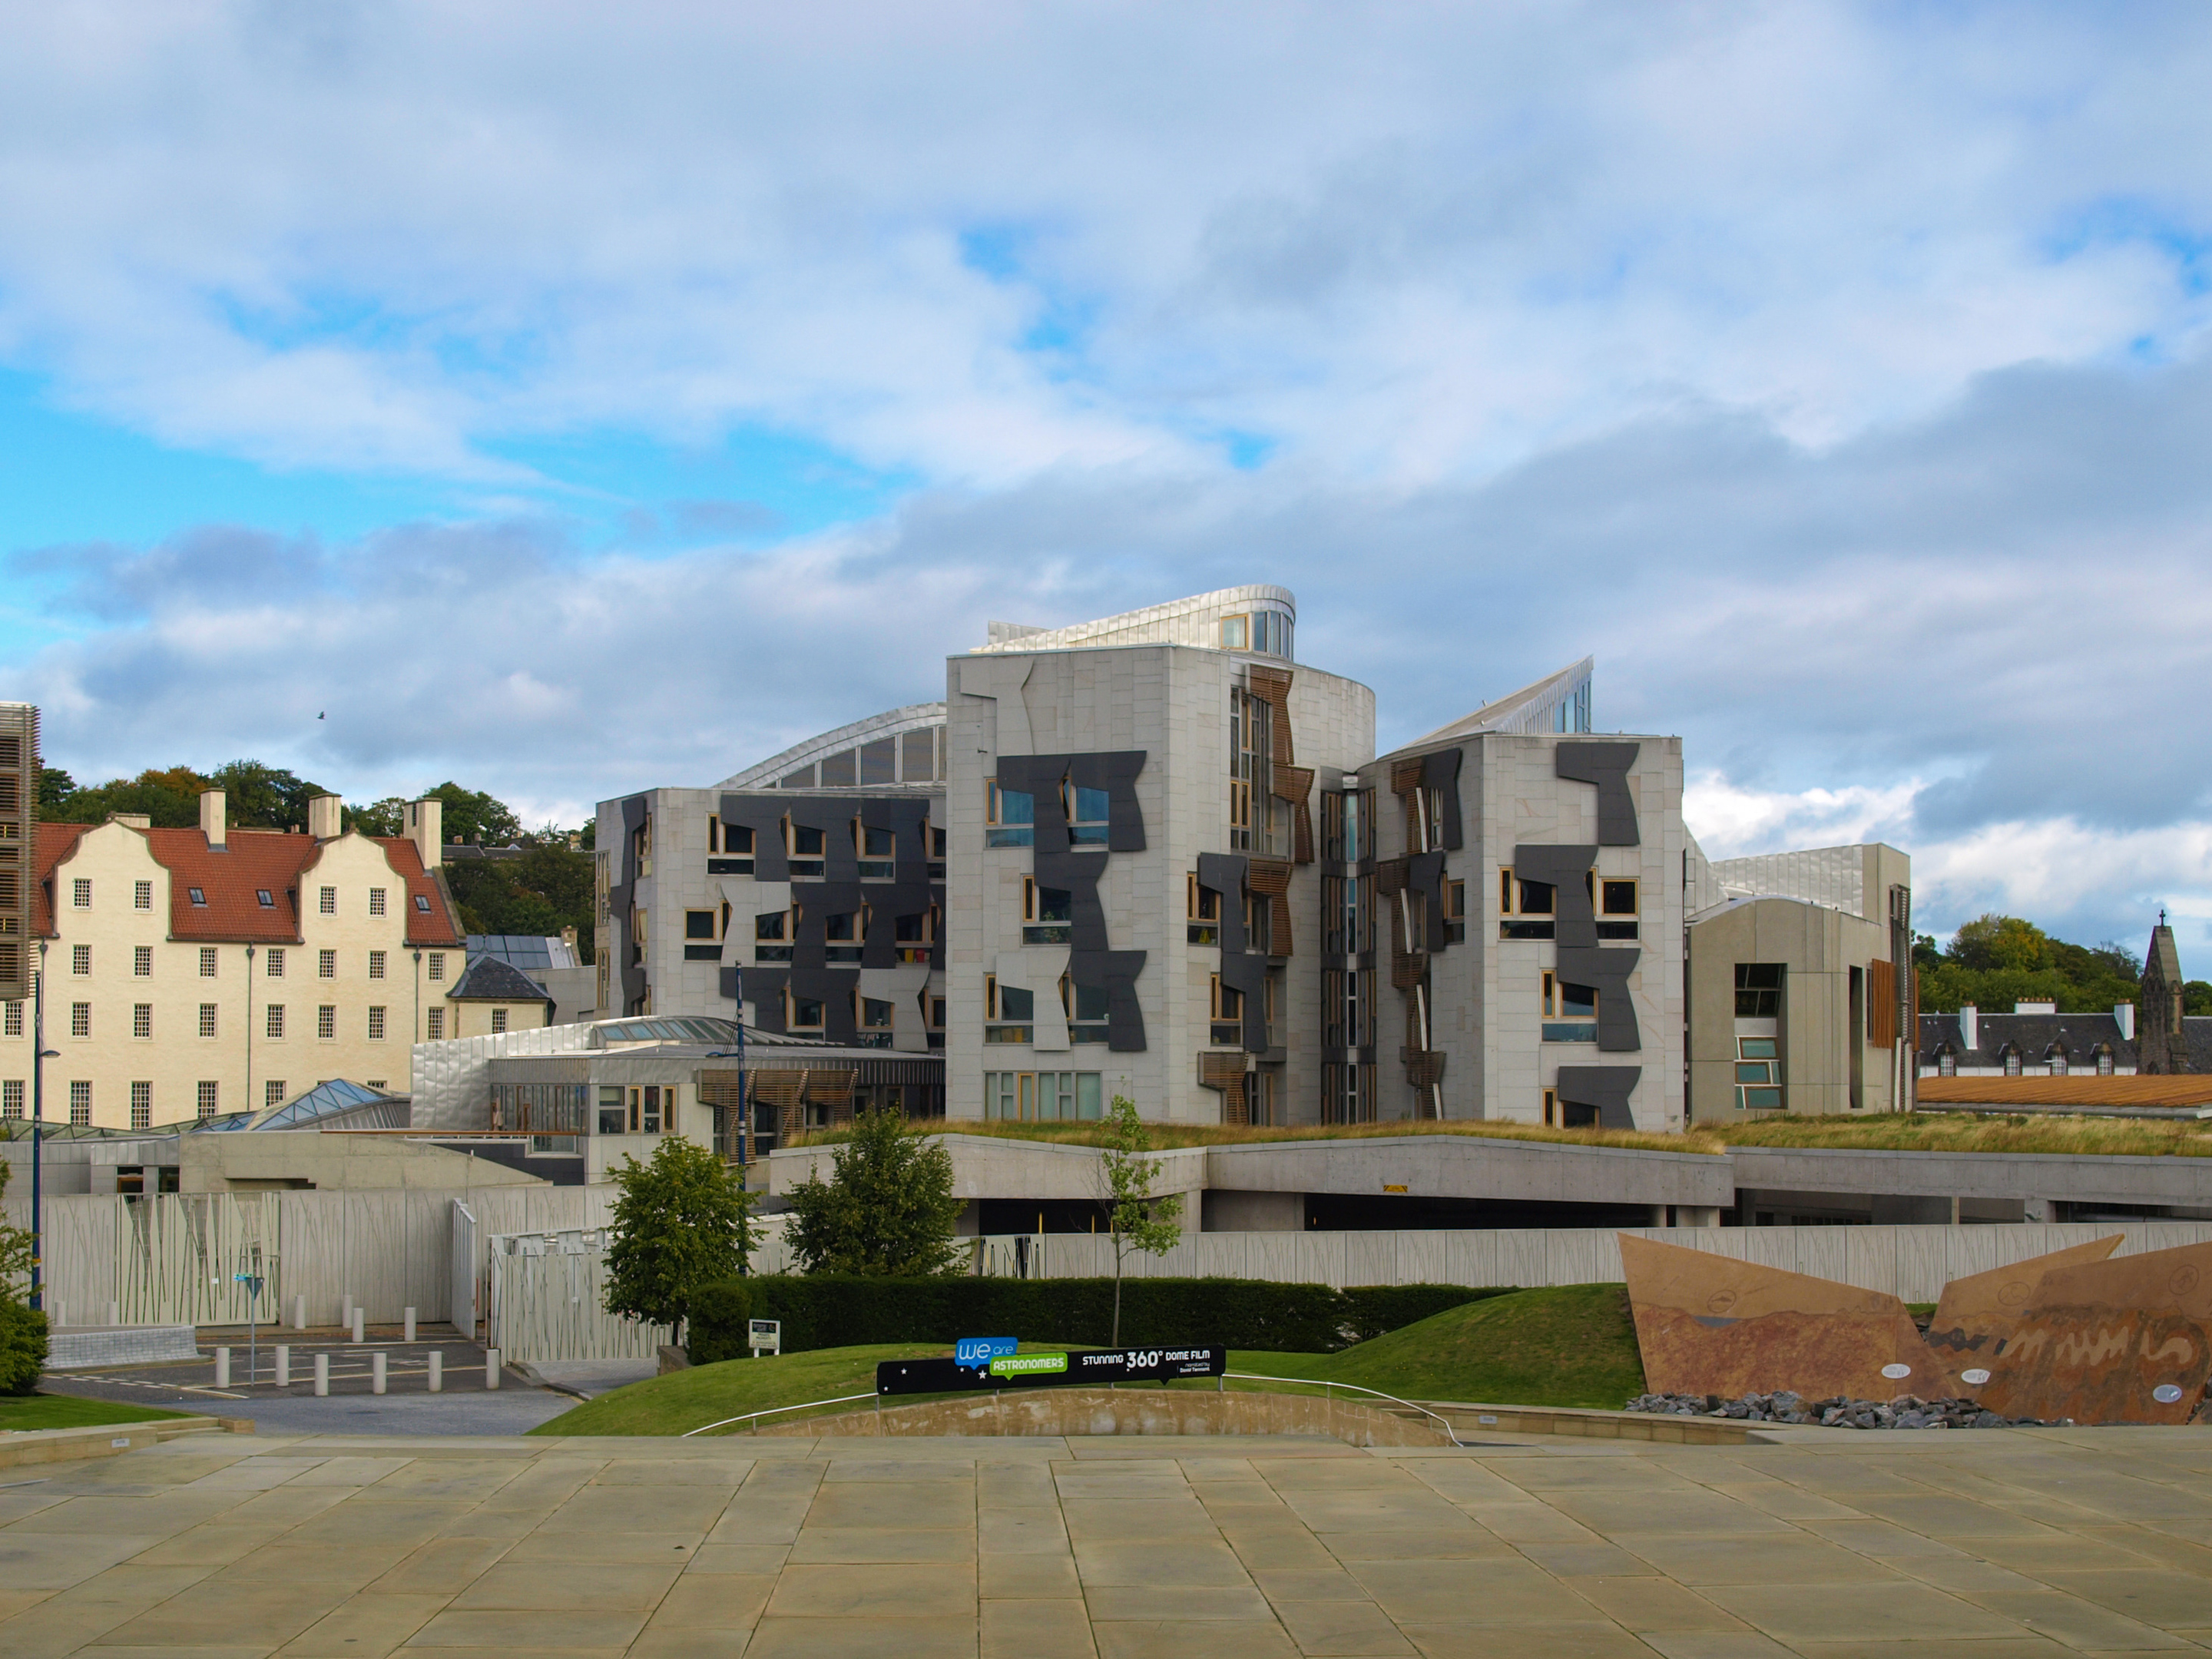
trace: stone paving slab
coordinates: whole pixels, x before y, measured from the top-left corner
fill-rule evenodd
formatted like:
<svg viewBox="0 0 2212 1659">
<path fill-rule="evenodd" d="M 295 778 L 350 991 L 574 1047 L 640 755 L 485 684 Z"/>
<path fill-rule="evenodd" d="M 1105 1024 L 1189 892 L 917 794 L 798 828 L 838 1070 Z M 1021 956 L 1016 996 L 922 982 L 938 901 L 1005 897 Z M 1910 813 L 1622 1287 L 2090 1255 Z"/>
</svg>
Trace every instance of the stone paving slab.
<svg viewBox="0 0 2212 1659">
<path fill-rule="evenodd" d="M 0 1493 L 0 1655 L 356 1656 L 506 1653 L 684 1659 L 884 1655 L 899 1659 L 1146 1659 L 1146 1656 L 1443 1659 L 2041 1659 L 2212 1650 L 2212 1433 L 2166 1429 L 1794 1437 L 1775 1445 L 1694 1446 L 1512 1437 L 1472 1449 L 1376 1449 L 1291 1437 L 866 1441 L 740 1437 L 690 1441 L 276 1435 L 182 1440 L 77 1465 Z"/>
</svg>

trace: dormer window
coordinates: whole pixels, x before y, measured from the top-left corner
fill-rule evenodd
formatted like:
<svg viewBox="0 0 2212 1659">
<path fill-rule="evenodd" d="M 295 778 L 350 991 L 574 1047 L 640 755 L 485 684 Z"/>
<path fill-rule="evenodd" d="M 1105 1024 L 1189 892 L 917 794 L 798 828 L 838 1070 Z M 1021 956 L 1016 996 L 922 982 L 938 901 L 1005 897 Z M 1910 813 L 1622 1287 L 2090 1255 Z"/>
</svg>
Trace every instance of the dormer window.
<svg viewBox="0 0 2212 1659">
<path fill-rule="evenodd" d="M 257 890 L 257 896 L 259 906 L 266 909 L 272 909 L 276 907 L 271 890 Z"/>
<path fill-rule="evenodd" d="M 199 908 L 205 908 L 207 902 L 204 890 L 199 887 L 195 886 L 188 888 L 188 895 L 191 904 Z"/>
<path fill-rule="evenodd" d="M 431 907 L 428 896 L 417 894 L 415 897 L 415 904 L 418 912 L 424 914 L 429 913 Z"/>
</svg>

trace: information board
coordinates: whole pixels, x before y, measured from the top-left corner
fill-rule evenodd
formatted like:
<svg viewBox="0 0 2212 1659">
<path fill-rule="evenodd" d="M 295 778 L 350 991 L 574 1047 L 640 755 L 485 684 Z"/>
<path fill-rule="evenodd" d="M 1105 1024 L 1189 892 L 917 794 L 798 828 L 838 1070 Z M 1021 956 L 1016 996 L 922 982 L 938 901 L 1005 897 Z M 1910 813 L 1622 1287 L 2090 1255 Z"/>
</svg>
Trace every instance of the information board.
<svg viewBox="0 0 2212 1659">
<path fill-rule="evenodd" d="M 877 1393 L 888 1395 L 954 1392 L 978 1388 L 1024 1388 L 1067 1386 L 1103 1386 L 1112 1382 L 1218 1376 L 1226 1370 L 1225 1346 L 1184 1346 L 1061 1352 L 1005 1353 L 983 1357 L 981 1364 L 963 1364 L 957 1358 L 884 1361 L 877 1368 Z"/>
</svg>

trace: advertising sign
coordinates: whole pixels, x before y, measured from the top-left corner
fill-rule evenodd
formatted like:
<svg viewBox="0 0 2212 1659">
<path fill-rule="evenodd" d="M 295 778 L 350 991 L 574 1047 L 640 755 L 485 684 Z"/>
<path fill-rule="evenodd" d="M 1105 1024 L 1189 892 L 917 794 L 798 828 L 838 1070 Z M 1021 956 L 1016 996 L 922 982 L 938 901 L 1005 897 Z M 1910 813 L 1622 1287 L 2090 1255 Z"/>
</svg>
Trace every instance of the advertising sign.
<svg viewBox="0 0 2212 1659">
<path fill-rule="evenodd" d="M 1114 1382 L 1220 1376 L 1226 1369 L 1227 1352 L 1224 1346 L 1185 1346 L 1055 1353 L 976 1353 L 977 1364 L 963 1364 L 961 1358 L 886 1361 L 877 1367 L 877 1393 L 890 1395 L 955 1392 L 984 1386 L 993 1389 L 1065 1386 L 1102 1386 Z"/>
<path fill-rule="evenodd" d="M 748 1343 L 756 1358 L 763 1352 L 781 1354 L 781 1325 L 779 1321 L 753 1319 L 749 1321 Z"/>
<path fill-rule="evenodd" d="M 986 1365 L 992 1358 L 1014 1354 L 1018 1351 L 1018 1340 L 1012 1337 L 961 1338 L 956 1344 L 955 1360 L 960 1366 L 973 1368 Z"/>
</svg>

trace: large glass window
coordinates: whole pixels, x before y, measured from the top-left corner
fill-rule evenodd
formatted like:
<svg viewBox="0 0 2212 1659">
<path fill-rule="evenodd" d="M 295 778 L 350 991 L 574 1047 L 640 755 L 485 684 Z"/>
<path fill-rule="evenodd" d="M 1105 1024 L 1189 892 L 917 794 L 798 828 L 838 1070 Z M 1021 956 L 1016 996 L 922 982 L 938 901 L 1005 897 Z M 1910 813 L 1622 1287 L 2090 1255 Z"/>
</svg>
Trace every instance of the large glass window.
<svg viewBox="0 0 2212 1659">
<path fill-rule="evenodd" d="M 1063 1008 L 1068 1017 L 1071 1043 L 1080 1044 L 1103 1044 L 1109 1041 L 1108 1022 L 1110 1006 L 1110 994 L 1105 988 L 1078 985 L 1064 975 L 1060 986 Z"/>
<path fill-rule="evenodd" d="M 788 869 L 793 878 L 805 876 L 818 877 L 823 873 L 824 834 L 820 829 L 799 826 L 787 820 Z"/>
<path fill-rule="evenodd" d="M 1779 1018 L 1784 971 L 1783 963 L 1736 963 L 1735 968 L 1735 1016 L 1740 1018 Z"/>
<path fill-rule="evenodd" d="M 1100 1073 L 1069 1072 L 992 1072 L 984 1073 L 986 1117 L 993 1120 L 1018 1121 L 1097 1121 L 1103 1115 Z"/>
<path fill-rule="evenodd" d="M 1739 1109 L 1748 1111 L 1783 1110 L 1784 1104 L 1778 1039 L 1771 1036 L 1739 1036 L 1735 1075 Z"/>
<path fill-rule="evenodd" d="M 1547 939 L 1553 937 L 1557 892 L 1553 884 L 1519 879 L 1510 867 L 1502 867 L 1499 872 L 1500 935 L 1505 939 Z"/>
<path fill-rule="evenodd" d="M 890 879 L 896 876 L 896 834 L 892 830 L 856 825 L 856 850 L 859 860 L 859 874 L 862 879 Z"/>
<path fill-rule="evenodd" d="M 759 913 L 754 918 L 755 939 L 754 957 L 757 963 L 790 963 L 793 959 L 793 940 L 795 935 L 798 911 L 794 910 Z"/>
<path fill-rule="evenodd" d="M 1032 878 L 1024 878 L 1024 943 L 1036 945 L 1066 944 L 1072 942 L 1073 890 L 1040 885 Z"/>
<path fill-rule="evenodd" d="M 1034 992 L 1025 988 L 1000 986 L 994 975 L 986 978 L 986 1043 L 1026 1044 L 1034 1040 Z"/>
<path fill-rule="evenodd" d="M 1187 875 L 1187 940 L 1191 945 L 1218 945 L 1219 942 L 1220 895 L 1217 890 L 1200 884 L 1195 873 Z"/>
<path fill-rule="evenodd" d="M 1541 975 L 1542 1021 L 1540 1036 L 1543 1042 L 1595 1042 L 1596 1037 L 1597 994 L 1594 988 L 1565 981 L 1549 971 Z"/>
<path fill-rule="evenodd" d="M 863 951 L 860 914 L 856 911 L 830 914 L 824 918 L 825 961 L 830 963 L 858 963 L 862 960 Z"/>
<path fill-rule="evenodd" d="M 1064 805 L 1069 826 L 1071 846 L 1077 848 L 1105 848 L 1109 840 L 1109 796 L 1107 791 L 1069 786 L 1064 788 Z"/>
<path fill-rule="evenodd" d="M 986 847 L 1028 847 L 1034 846 L 1035 796 L 1026 792 L 1001 789 L 994 780 L 987 783 Z"/>
</svg>

